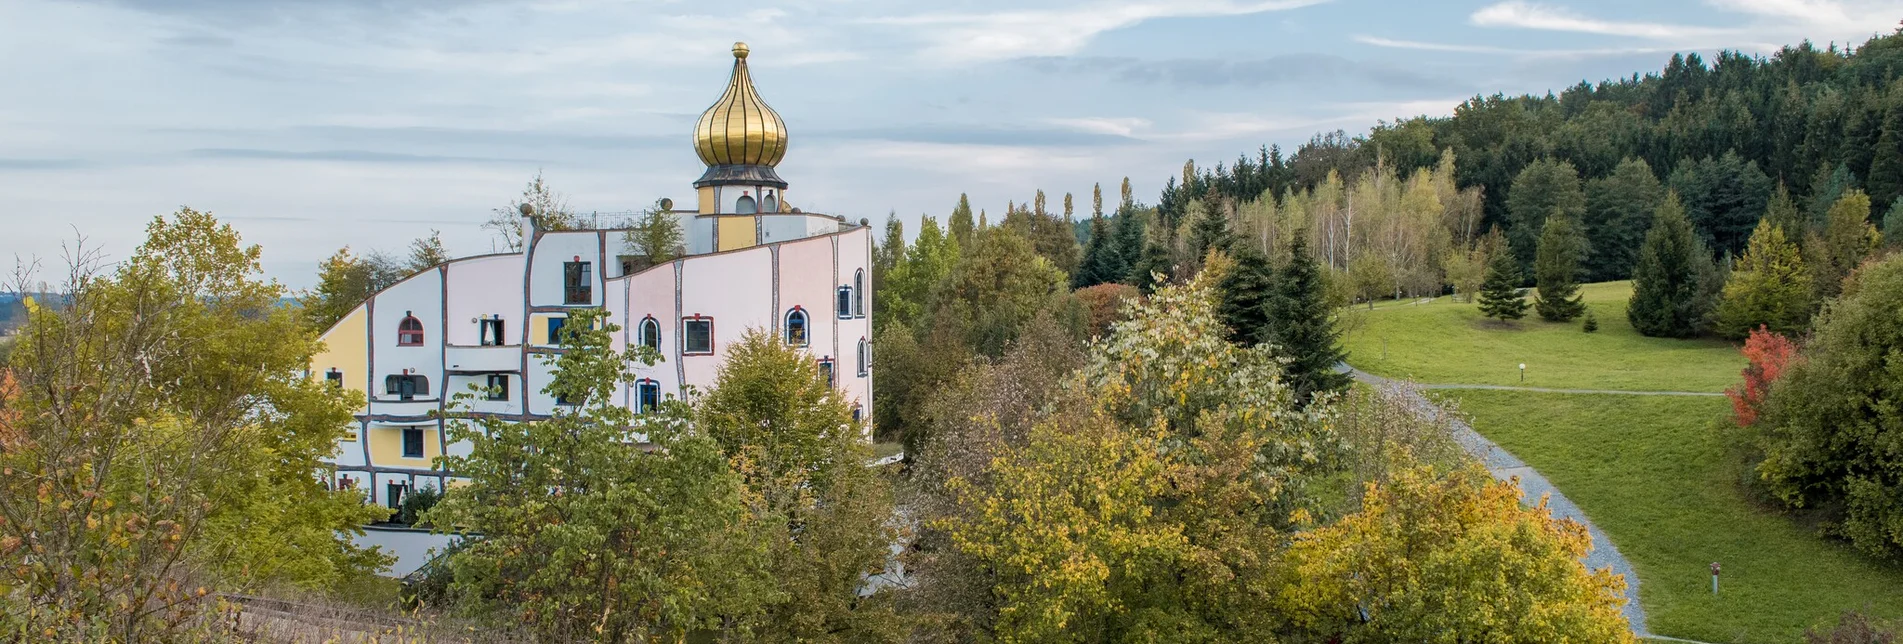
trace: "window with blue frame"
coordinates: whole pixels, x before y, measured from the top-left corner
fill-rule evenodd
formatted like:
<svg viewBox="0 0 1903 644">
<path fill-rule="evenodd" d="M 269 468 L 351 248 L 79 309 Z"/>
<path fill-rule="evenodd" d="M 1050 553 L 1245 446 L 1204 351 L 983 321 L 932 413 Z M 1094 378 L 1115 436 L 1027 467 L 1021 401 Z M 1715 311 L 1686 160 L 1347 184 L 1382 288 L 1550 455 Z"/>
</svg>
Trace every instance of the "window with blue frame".
<svg viewBox="0 0 1903 644">
<path fill-rule="evenodd" d="M 403 428 L 403 458 L 422 458 L 424 454 L 424 437 L 421 428 Z"/>
<path fill-rule="evenodd" d="M 827 358 L 822 358 L 817 361 L 818 369 L 818 374 L 822 381 L 829 386 L 836 386 L 835 373 L 835 361 L 829 357 Z"/>
<path fill-rule="evenodd" d="M 840 319 L 849 319 L 853 317 L 853 293 L 851 285 L 843 285 L 838 288 L 836 302 L 837 317 Z"/>
<path fill-rule="evenodd" d="M 808 346 L 810 342 L 808 327 L 808 319 L 804 310 L 797 306 L 787 313 L 785 321 L 785 343 L 790 346 L 801 347 Z"/>
<path fill-rule="evenodd" d="M 652 413 L 658 410 L 660 399 L 660 386 L 657 380 L 649 379 L 642 379 L 637 382 L 637 391 L 638 397 L 637 412 L 643 414 Z"/>
<path fill-rule="evenodd" d="M 853 287 L 853 307 L 854 317 L 863 318 L 866 316 L 865 298 L 865 274 L 863 269 L 856 271 Z"/>
<path fill-rule="evenodd" d="M 561 344 L 561 332 L 564 328 L 566 323 L 566 317 L 551 317 L 547 319 L 548 338 L 546 342 L 550 345 L 557 345 Z"/>
<path fill-rule="evenodd" d="M 639 327 L 637 342 L 641 345 L 659 351 L 661 347 L 661 330 L 657 320 L 651 316 L 647 316 L 642 321 Z"/>
<path fill-rule="evenodd" d="M 869 374 L 870 364 L 869 342 L 865 338 L 861 338 L 858 343 L 857 350 L 857 373 L 859 377 L 865 377 Z"/>
</svg>

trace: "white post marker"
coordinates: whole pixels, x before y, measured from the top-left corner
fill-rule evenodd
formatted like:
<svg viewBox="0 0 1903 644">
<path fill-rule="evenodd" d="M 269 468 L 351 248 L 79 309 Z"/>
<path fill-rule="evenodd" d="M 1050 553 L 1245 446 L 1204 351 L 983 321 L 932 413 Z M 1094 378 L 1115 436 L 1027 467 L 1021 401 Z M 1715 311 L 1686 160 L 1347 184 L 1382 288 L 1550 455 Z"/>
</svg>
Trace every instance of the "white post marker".
<svg viewBox="0 0 1903 644">
<path fill-rule="evenodd" d="M 1523 384 L 1525 381 L 1525 373 L 1527 366 L 1524 362 L 1519 364 L 1520 376 L 1520 382 Z"/>
</svg>

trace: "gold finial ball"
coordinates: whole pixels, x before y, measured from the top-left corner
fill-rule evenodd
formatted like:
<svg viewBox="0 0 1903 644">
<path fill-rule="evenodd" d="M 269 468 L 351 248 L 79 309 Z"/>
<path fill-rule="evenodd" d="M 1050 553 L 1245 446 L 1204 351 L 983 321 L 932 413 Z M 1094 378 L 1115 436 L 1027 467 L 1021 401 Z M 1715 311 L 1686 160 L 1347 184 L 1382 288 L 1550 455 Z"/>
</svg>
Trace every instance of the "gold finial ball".
<svg viewBox="0 0 1903 644">
<path fill-rule="evenodd" d="M 733 45 L 732 52 L 737 59 L 747 59 L 749 52 L 749 47 L 743 42 L 737 42 Z"/>
</svg>

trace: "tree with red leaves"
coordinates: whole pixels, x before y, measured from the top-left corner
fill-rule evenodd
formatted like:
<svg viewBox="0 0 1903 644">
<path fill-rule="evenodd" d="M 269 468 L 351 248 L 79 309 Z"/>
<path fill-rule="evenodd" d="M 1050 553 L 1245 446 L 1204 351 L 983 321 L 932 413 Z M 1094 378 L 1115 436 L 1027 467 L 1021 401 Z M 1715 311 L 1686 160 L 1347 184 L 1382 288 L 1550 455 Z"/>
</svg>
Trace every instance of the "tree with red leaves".
<svg viewBox="0 0 1903 644">
<path fill-rule="evenodd" d="M 1751 426 L 1757 421 L 1765 397 L 1771 385 L 1778 379 L 1797 357 L 1797 347 L 1790 339 L 1783 335 L 1769 331 L 1763 324 L 1751 332 L 1742 351 L 1750 363 L 1742 372 L 1744 381 L 1741 385 L 1727 389 L 1726 394 L 1732 401 L 1734 408 L 1734 422 L 1741 427 Z"/>
</svg>

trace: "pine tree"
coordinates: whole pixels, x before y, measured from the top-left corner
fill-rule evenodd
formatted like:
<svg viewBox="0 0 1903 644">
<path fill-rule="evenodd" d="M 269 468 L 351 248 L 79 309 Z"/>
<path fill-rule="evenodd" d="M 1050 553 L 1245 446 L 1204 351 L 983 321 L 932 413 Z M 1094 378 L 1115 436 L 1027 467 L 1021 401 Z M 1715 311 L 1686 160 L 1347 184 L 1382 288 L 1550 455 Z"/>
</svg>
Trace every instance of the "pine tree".
<svg viewBox="0 0 1903 644">
<path fill-rule="evenodd" d="M 1653 227 L 1648 233 L 1634 273 L 1633 293 L 1628 304 L 1627 315 L 1634 329 L 1644 335 L 1656 337 L 1691 337 L 1702 333 L 1714 304 L 1718 284 L 1709 251 L 1697 237 L 1676 193 L 1668 193 L 1666 200 L 1655 214 Z"/>
<path fill-rule="evenodd" d="M 961 193 L 958 203 L 947 222 L 951 237 L 961 245 L 969 244 L 974 228 L 972 211 L 966 194 Z"/>
<path fill-rule="evenodd" d="M 1582 297 L 1578 293 L 1581 260 L 1586 250 L 1586 241 L 1578 226 L 1571 218 L 1557 214 L 1548 220 L 1539 240 L 1535 265 L 1535 279 L 1538 292 L 1535 302 L 1535 308 L 1540 316 L 1549 321 L 1568 321 L 1581 315 L 1585 308 Z"/>
<path fill-rule="evenodd" d="M 1219 298 L 1217 314 L 1229 331 L 1229 341 L 1244 346 L 1252 346 L 1265 340 L 1270 334 L 1268 301 L 1274 294 L 1275 285 L 1272 267 L 1267 257 L 1251 245 L 1239 243 L 1233 252 L 1231 267 L 1217 284 Z"/>
<path fill-rule="evenodd" d="M 1174 268 L 1171 261 L 1171 251 L 1166 239 L 1162 239 L 1160 233 L 1147 235 L 1148 239 L 1142 248 L 1140 258 L 1131 268 L 1131 281 L 1144 294 L 1149 294 L 1162 282 L 1167 282 L 1173 278 Z"/>
<path fill-rule="evenodd" d="M 1765 211 L 1764 219 L 1780 229 L 1786 239 L 1794 243 L 1802 239 L 1808 228 L 1808 219 L 1803 213 L 1784 184 L 1780 181 Z"/>
<path fill-rule="evenodd" d="M 1520 319 L 1525 315 L 1528 305 L 1519 289 L 1521 275 L 1518 261 L 1508 249 L 1503 248 L 1495 250 L 1489 261 L 1487 275 L 1480 294 L 1479 308 L 1486 317 L 1496 318 L 1503 321 Z"/>
<path fill-rule="evenodd" d="M 1779 334 L 1794 335 L 1806 327 L 1810 313 L 1811 277 L 1801 258 L 1799 248 L 1785 237 L 1783 229 L 1767 218 L 1754 231 L 1746 250 L 1730 273 L 1717 314 L 1715 330 L 1721 336 L 1732 339 L 1742 339 L 1761 326 Z"/>
<path fill-rule="evenodd" d="M 1228 250 L 1233 240 L 1227 217 L 1219 208 L 1210 208 L 1198 201 L 1191 203 L 1188 212 L 1199 214 L 1192 224 L 1188 244 L 1194 261 L 1199 262 L 1212 250 Z"/>
<path fill-rule="evenodd" d="M 1304 404 L 1318 393 L 1344 391 L 1352 381 L 1348 375 L 1335 369 L 1346 357 L 1339 345 L 1339 336 L 1320 266 L 1308 251 L 1304 239 L 1298 236 L 1291 243 L 1289 262 L 1274 276 L 1274 295 L 1266 303 L 1270 330 L 1265 340 L 1274 345 L 1291 360 L 1286 367 L 1286 379 Z"/>
<path fill-rule="evenodd" d="M 1588 182 L 1586 218 L 1582 221 L 1587 237 L 1593 242 L 1585 263 L 1590 279 L 1596 281 L 1626 280 L 1630 275 L 1652 215 L 1664 197 L 1664 190 L 1648 164 L 1640 159 L 1626 159 L 1617 166 L 1611 175 Z"/>
<path fill-rule="evenodd" d="M 1881 204 L 1890 202 L 1903 195 L 1903 102 L 1893 101 L 1885 114 L 1878 143 L 1873 152 L 1873 156 L 1866 183 L 1867 190 L 1873 203 Z"/>
</svg>

